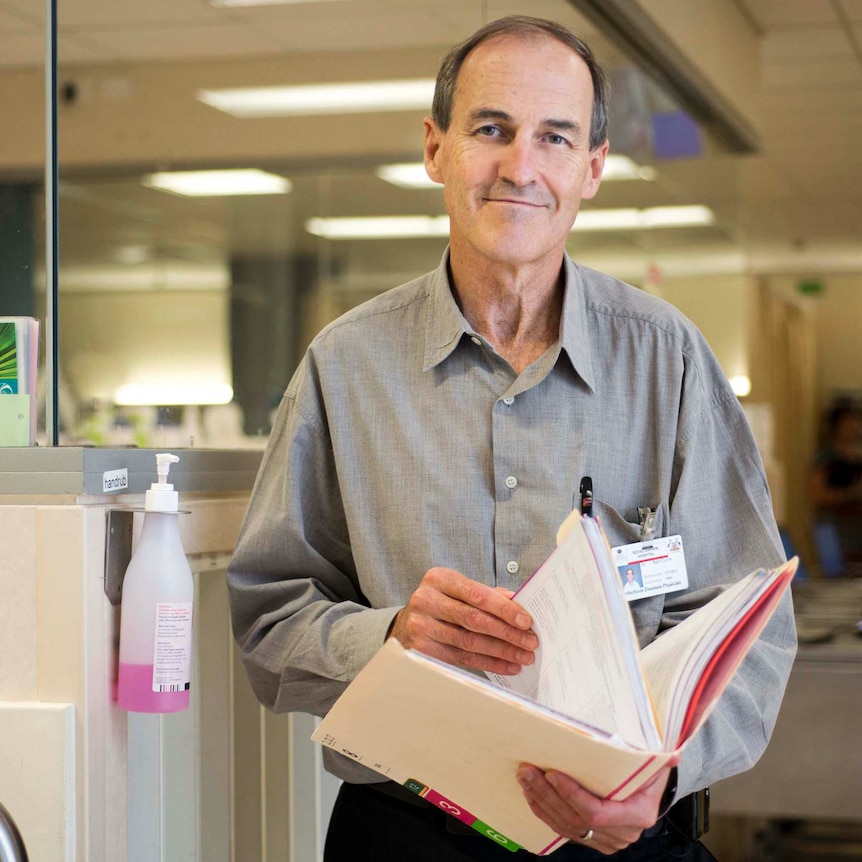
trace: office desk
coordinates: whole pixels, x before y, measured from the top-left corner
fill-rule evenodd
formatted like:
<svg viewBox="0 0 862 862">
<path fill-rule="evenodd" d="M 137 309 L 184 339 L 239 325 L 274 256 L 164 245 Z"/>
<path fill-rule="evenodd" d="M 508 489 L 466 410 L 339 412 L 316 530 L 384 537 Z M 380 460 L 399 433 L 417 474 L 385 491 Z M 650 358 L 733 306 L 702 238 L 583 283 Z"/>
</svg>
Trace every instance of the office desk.
<svg viewBox="0 0 862 862">
<path fill-rule="evenodd" d="M 823 643 L 801 643 L 772 739 L 760 762 L 751 771 L 720 782 L 711 788 L 712 811 L 717 815 L 740 815 L 751 817 L 849 820 L 862 821 L 862 638 L 855 635 L 855 623 L 862 618 L 862 580 L 812 582 L 793 589 L 800 639 L 831 634 L 831 640 Z"/>
</svg>

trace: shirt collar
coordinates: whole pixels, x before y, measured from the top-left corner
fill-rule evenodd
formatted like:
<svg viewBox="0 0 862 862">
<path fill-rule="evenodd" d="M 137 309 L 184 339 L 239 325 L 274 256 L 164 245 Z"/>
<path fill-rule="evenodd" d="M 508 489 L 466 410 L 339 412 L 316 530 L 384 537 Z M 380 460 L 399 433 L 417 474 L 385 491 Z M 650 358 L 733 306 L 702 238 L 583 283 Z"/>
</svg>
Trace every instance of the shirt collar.
<svg viewBox="0 0 862 862">
<path fill-rule="evenodd" d="M 565 289 L 561 325 L 561 346 L 568 356 L 573 367 L 592 392 L 595 388 L 595 380 L 593 366 L 593 357 L 596 352 L 591 342 L 591 335 L 587 326 L 586 299 L 586 287 L 582 278 L 582 271 L 571 259 L 568 255 L 564 255 L 564 275 Z"/>
<path fill-rule="evenodd" d="M 438 267 L 431 275 L 431 285 L 426 326 L 423 372 L 443 362 L 453 351 L 464 334 L 472 334 L 472 330 L 459 308 L 452 293 L 448 272 L 449 252 L 447 248 Z"/>
<path fill-rule="evenodd" d="M 431 275 L 428 312 L 426 320 L 425 347 L 423 370 L 426 371 L 444 361 L 453 351 L 465 334 L 472 337 L 475 333 L 461 312 L 453 296 L 449 276 L 449 251 L 447 248 L 437 269 Z M 575 370 L 590 388 L 594 390 L 594 378 L 592 360 L 593 354 L 586 325 L 586 313 L 584 287 L 579 269 L 569 257 L 564 255 L 564 277 L 565 287 L 561 326 L 560 347 L 564 350 Z"/>
</svg>

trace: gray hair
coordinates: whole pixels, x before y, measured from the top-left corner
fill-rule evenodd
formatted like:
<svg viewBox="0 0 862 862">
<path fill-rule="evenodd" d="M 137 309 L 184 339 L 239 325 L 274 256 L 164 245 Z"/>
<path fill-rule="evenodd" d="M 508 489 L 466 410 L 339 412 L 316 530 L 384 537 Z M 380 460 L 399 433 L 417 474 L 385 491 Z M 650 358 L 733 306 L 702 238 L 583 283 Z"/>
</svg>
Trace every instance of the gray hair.
<svg viewBox="0 0 862 862">
<path fill-rule="evenodd" d="M 566 45 L 584 60 L 589 70 L 593 86 L 593 101 L 589 145 L 591 150 L 603 144 L 607 137 L 609 86 L 604 72 L 596 60 L 591 50 L 583 41 L 564 26 L 546 19 L 515 15 L 493 21 L 481 28 L 466 40 L 452 48 L 443 60 L 437 76 L 432 108 L 432 119 L 443 132 L 449 129 L 457 81 L 461 67 L 469 54 L 482 43 L 494 37 L 509 35 L 525 37 L 548 35 Z"/>
</svg>

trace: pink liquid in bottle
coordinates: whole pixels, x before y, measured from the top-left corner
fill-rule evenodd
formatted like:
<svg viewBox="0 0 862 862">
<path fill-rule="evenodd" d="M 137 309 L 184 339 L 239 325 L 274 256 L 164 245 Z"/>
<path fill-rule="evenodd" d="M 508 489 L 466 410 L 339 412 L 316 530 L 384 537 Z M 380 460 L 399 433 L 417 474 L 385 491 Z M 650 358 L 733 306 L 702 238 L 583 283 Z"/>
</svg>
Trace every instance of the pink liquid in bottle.
<svg viewBox="0 0 862 862">
<path fill-rule="evenodd" d="M 117 702 L 119 707 L 130 711 L 154 713 L 166 713 L 184 710 L 189 706 L 189 690 L 156 692 L 152 691 L 153 664 L 145 665 L 120 662 L 119 669 Z"/>
</svg>

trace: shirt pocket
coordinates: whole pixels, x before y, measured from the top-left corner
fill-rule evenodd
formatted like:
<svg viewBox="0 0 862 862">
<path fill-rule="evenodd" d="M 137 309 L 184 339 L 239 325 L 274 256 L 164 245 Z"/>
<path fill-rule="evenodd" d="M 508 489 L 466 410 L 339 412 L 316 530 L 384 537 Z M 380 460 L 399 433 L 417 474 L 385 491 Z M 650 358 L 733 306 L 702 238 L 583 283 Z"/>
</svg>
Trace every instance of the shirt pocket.
<svg viewBox="0 0 862 862">
<path fill-rule="evenodd" d="M 593 504 L 593 514 L 599 521 L 611 547 L 626 545 L 642 541 L 640 523 L 629 521 L 617 509 L 595 498 Z M 660 594 L 628 602 L 635 625 L 641 649 L 651 642 L 658 633 L 664 606 L 664 595 Z M 664 536 L 668 519 L 668 510 L 666 502 L 661 502 L 656 508 L 655 538 Z M 636 508 L 632 514 L 636 517 Z"/>
</svg>

